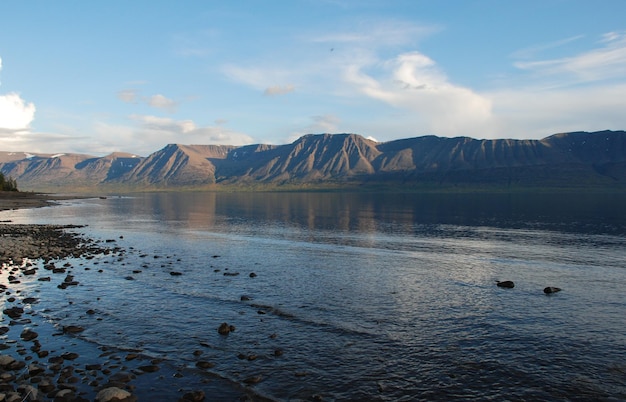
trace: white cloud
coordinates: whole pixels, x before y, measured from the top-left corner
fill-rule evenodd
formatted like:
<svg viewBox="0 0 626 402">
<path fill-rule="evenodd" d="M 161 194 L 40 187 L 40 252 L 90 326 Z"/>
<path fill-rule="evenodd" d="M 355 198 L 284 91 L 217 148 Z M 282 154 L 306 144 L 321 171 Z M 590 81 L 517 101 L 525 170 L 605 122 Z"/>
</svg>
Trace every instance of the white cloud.
<svg viewBox="0 0 626 402">
<path fill-rule="evenodd" d="M 528 89 L 507 89 L 494 92 L 488 95 L 493 99 L 494 113 L 498 116 L 494 123 L 495 137 L 522 138 L 541 138 L 558 132 L 577 131 L 594 131 L 607 129 L 622 130 L 626 125 L 626 116 L 623 112 L 626 108 L 626 99 L 623 95 L 626 91 L 626 84 L 539 91 Z"/>
<path fill-rule="evenodd" d="M 125 89 L 117 92 L 117 98 L 126 103 L 142 103 L 154 108 L 164 110 L 171 113 L 175 112 L 178 106 L 178 102 L 161 94 L 156 94 L 148 97 L 144 96 L 141 96 L 139 91 L 135 89 Z"/>
<path fill-rule="evenodd" d="M 313 123 L 310 127 L 312 133 L 320 133 L 318 132 L 327 133 L 331 133 L 337 130 L 338 126 L 341 121 L 339 117 L 332 115 L 324 115 L 312 116 Z"/>
<path fill-rule="evenodd" d="M 137 141 L 160 145 L 167 143 L 200 144 L 243 145 L 253 143 L 252 137 L 220 126 L 198 126 L 191 120 L 176 120 L 168 118 L 146 115 L 133 115 L 129 118 L 139 124 L 132 134 Z"/>
<path fill-rule="evenodd" d="M 0 95 L 0 128 L 10 130 L 26 130 L 34 119 L 36 109 L 34 104 L 25 102 L 18 93 L 9 93 L 4 95 Z"/>
<path fill-rule="evenodd" d="M 361 21 L 349 31 L 325 33 L 320 35 L 312 36 L 311 42 L 323 43 L 340 48 L 344 46 L 363 46 L 372 49 L 376 49 L 381 47 L 405 45 L 415 42 L 441 29 L 439 26 L 431 25 L 417 24 L 400 20 L 368 20 Z"/>
<path fill-rule="evenodd" d="M 170 112 L 174 112 L 178 106 L 177 102 L 164 96 L 160 94 L 156 94 L 146 99 L 147 104 L 152 107 L 162 109 Z"/>
<path fill-rule="evenodd" d="M 0 96 L 0 130 L 6 132 L 15 130 L 16 131 L 23 131 L 29 127 L 34 118 L 36 109 L 34 104 L 25 102 L 18 93 L 12 92 Z M 0 72 L 2 69 L 2 60 L 0 57 Z"/>
<path fill-rule="evenodd" d="M 138 94 L 136 90 L 132 89 L 126 89 L 117 92 L 117 98 L 121 100 L 126 103 L 136 103 L 138 99 Z"/>
<path fill-rule="evenodd" d="M 272 86 L 265 89 L 264 94 L 266 96 L 273 96 L 284 95 L 294 91 L 296 86 L 292 85 L 283 85 L 285 86 L 275 85 L 277 86 Z"/>
<path fill-rule="evenodd" d="M 556 49 L 584 38 L 584 35 L 578 35 L 551 42 L 533 46 L 515 51 L 510 56 L 516 59 L 529 59 L 534 57 L 538 54 L 545 51 L 550 50 Z"/>
<path fill-rule="evenodd" d="M 449 81 L 433 60 L 418 52 L 403 53 L 393 59 L 383 63 L 384 70 L 379 79 L 363 71 L 372 66 L 362 65 L 352 65 L 345 69 L 345 79 L 352 83 L 359 92 L 397 108 L 410 111 L 415 114 L 421 132 L 432 132 L 445 136 L 466 135 L 487 130 L 492 120 L 492 103 L 490 99 L 467 88 L 455 85 Z"/>
<path fill-rule="evenodd" d="M 574 84 L 626 77 L 626 32 L 611 32 L 604 35 L 600 41 L 601 47 L 574 56 L 552 59 L 517 62 L 513 65 L 517 68 L 535 73 L 540 76 L 548 76 L 552 79 L 556 78 L 560 80 L 569 79 L 568 84 Z"/>
<path fill-rule="evenodd" d="M 282 95 L 291 92 L 296 89 L 294 84 L 287 84 L 281 85 L 275 83 L 288 82 L 293 82 L 293 78 L 302 75 L 302 72 L 295 68 L 291 71 L 283 67 L 265 66 L 246 67 L 230 64 L 221 68 L 222 73 L 230 79 L 248 86 L 263 92 L 265 96 Z"/>
<path fill-rule="evenodd" d="M 338 116 L 327 114 L 325 115 L 310 116 L 310 124 L 309 124 L 302 128 L 292 131 L 287 140 L 288 144 L 307 134 L 336 133 L 341 120 Z"/>
</svg>

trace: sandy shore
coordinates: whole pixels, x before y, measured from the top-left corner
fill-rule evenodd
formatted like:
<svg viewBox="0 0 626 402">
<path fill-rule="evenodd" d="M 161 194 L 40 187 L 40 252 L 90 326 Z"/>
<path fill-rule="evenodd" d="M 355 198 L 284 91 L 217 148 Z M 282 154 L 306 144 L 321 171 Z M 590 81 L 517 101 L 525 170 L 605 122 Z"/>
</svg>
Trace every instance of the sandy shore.
<svg viewBox="0 0 626 402">
<path fill-rule="evenodd" d="M 122 259 L 125 252 L 113 239 L 96 241 L 80 235 L 80 226 L 38 225 L 1 222 L 0 228 L 0 302 L 3 311 L 0 320 L 0 401 L 133 401 L 140 400 L 181 401 L 224 400 L 256 400 L 254 396 L 228 382 L 195 367 L 174 367 L 161 359 L 144 355 L 139 351 L 117 350 L 82 340 L 80 335 L 84 330 L 80 322 L 70 325 L 61 326 L 47 319 L 49 308 L 44 305 L 45 296 L 63 298 L 63 294 L 81 285 L 81 271 L 92 269 L 87 262 L 95 257 L 104 255 L 116 259 Z M 0 209 L 28 208 L 49 205 L 50 196 L 28 194 L 28 196 L 11 194 L 0 198 Z"/>
</svg>

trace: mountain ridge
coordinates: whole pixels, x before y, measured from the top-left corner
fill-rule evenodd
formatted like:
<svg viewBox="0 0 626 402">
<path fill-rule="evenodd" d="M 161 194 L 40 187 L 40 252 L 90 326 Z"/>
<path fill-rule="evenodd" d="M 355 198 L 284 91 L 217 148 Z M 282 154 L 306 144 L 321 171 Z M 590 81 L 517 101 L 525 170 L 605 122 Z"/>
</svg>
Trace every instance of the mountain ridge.
<svg viewBox="0 0 626 402">
<path fill-rule="evenodd" d="M 392 185 L 405 186 L 457 186 L 586 187 L 626 188 L 626 131 L 576 132 L 555 134 L 539 140 L 518 140 L 508 139 L 482 140 L 465 137 L 438 137 L 433 135 L 401 139 L 380 143 L 356 134 L 308 134 L 287 145 L 254 144 L 242 146 L 170 144 L 145 157 L 119 151 L 99 158 L 83 154 L 42 154 L 23 152 L 0 152 L 0 171 L 17 180 L 20 189 L 39 191 L 118 189 L 128 190 L 265 186 L 271 187 Z"/>
</svg>

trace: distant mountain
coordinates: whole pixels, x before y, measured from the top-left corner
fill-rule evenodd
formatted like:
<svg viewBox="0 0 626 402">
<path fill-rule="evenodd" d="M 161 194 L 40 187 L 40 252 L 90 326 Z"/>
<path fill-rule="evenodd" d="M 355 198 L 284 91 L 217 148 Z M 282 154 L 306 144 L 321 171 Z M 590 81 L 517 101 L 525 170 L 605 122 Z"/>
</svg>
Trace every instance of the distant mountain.
<svg viewBox="0 0 626 402">
<path fill-rule="evenodd" d="M 521 187 L 598 187 L 626 189 L 626 131 L 602 131 L 593 133 L 581 132 L 558 134 L 539 140 L 478 140 L 465 137 L 449 138 L 426 136 L 379 143 L 355 134 L 335 134 L 305 135 L 291 144 L 279 145 L 251 145 L 238 147 L 221 145 L 189 145 L 171 144 L 147 157 L 118 153 L 100 157 L 78 154 L 37 154 L 0 152 L 0 171 L 17 180 L 19 189 L 43 191 L 114 189 L 211 188 L 227 185 L 265 187 L 272 186 L 317 187 L 351 185 L 374 185 L 448 187 L 454 186 Z"/>
</svg>

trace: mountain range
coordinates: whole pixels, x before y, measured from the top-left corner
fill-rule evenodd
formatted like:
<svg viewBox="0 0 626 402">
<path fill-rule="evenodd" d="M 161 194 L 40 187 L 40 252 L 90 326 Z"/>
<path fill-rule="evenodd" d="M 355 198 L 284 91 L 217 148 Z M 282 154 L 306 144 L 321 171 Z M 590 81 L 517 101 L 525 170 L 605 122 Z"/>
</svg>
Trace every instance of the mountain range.
<svg viewBox="0 0 626 402">
<path fill-rule="evenodd" d="M 268 145 L 262 144 L 242 146 L 170 144 L 146 157 L 119 152 L 100 157 L 75 153 L 47 154 L 20 152 L 0 152 L 0 172 L 15 179 L 20 190 L 51 191 L 135 190 L 189 188 L 207 189 L 223 187 L 230 188 L 317 188 L 351 186 L 389 186 L 443 188 L 455 187 L 602 188 L 626 189 L 626 131 L 601 131 L 597 132 L 572 132 L 553 135 L 540 140 L 519 140 L 505 139 L 481 140 L 464 137 L 453 138 L 425 136 L 379 143 L 355 134 L 310 134 L 284 145 Z"/>
</svg>

